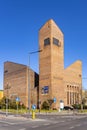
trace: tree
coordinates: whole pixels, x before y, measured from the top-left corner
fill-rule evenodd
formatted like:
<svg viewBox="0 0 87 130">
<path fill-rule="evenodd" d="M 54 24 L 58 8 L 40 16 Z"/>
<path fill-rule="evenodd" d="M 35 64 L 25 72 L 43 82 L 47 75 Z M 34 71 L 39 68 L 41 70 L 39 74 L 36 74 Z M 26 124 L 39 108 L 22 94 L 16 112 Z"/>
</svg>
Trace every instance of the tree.
<svg viewBox="0 0 87 130">
<path fill-rule="evenodd" d="M 46 101 L 44 101 L 41 108 L 47 110 L 49 110 L 49 106 L 50 107 L 48 102 Z"/>
<path fill-rule="evenodd" d="M 6 97 L 4 96 L 0 101 L 0 108 L 5 109 L 6 107 Z"/>
<path fill-rule="evenodd" d="M 82 104 L 85 105 L 86 101 L 86 100 L 85 96 L 82 100 Z"/>
<path fill-rule="evenodd" d="M 51 110 L 51 107 L 53 103 L 53 99 L 48 99 L 48 102 Z"/>
</svg>

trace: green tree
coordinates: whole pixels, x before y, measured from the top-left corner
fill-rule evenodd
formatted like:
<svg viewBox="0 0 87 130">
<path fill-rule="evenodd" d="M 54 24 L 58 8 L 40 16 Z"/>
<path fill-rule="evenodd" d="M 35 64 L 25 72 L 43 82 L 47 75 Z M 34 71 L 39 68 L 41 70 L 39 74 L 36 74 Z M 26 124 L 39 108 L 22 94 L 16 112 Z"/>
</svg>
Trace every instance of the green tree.
<svg viewBox="0 0 87 130">
<path fill-rule="evenodd" d="M 44 101 L 41 108 L 47 110 L 49 110 L 49 106 L 50 107 L 48 102 L 46 101 Z"/>
<path fill-rule="evenodd" d="M 5 109 L 6 107 L 6 97 L 4 96 L 0 101 L 0 108 Z"/>
<path fill-rule="evenodd" d="M 51 110 L 51 107 L 53 103 L 53 99 L 48 99 L 48 102 Z"/>
<path fill-rule="evenodd" d="M 86 100 L 85 96 L 82 100 L 82 104 L 85 105 L 86 101 Z"/>
</svg>

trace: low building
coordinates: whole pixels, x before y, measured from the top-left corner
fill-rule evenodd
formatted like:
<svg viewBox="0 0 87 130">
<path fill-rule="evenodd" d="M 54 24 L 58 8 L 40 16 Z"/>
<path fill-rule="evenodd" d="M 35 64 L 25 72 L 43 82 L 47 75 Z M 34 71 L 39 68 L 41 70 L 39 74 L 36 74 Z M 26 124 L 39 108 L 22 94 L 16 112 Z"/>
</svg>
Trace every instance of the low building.
<svg viewBox="0 0 87 130">
<path fill-rule="evenodd" d="M 12 62 L 8 62 L 8 61 L 4 63 L 4 96 L 8 97 L 8 98 L 12 99 L 14 98 L 16 100 L 18 98 L 20 102 L 26 106 L 27 107 L 31 107 L 32 104 L 37 104 L 38 100 L 38 92 L 39 82 L 39 78 L 38 74 L 28 67 L 28 66 Z"/>
</svg>

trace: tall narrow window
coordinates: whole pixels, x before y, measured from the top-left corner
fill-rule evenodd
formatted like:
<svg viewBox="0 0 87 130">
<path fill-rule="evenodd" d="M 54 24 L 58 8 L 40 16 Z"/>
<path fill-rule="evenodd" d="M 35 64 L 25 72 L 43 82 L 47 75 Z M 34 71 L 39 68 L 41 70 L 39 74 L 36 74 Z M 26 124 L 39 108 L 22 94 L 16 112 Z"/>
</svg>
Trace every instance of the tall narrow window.
<svg viewBox="0 0 87 130">
<path fill-rule="evenodd" d="M 69 92 L 67 92 L 67 103 L 69 106 Z"/>
<path fill-rule="evenodd" d="M 44 44 L 45 46 L 50 44 L 50 38 L 46 38 L 44 41 Z"/>
<path fill-rule="evenodd" d="M 74 91 L 73 93 L 73 105 L 74 103 Z"/>
<path fill-rule="evenodd" d="M 58 45 L 56 46 L 60 46 L 60 43 L 58 39 L 54 38 L 53 39 L 53 44 Z"/>
<path fill-rule="evenodd" d="M 72 102 L 71 95 L 71 91 L 70 94 L 70 106 L 71 104 L 71 100 Z"/>
</svg>

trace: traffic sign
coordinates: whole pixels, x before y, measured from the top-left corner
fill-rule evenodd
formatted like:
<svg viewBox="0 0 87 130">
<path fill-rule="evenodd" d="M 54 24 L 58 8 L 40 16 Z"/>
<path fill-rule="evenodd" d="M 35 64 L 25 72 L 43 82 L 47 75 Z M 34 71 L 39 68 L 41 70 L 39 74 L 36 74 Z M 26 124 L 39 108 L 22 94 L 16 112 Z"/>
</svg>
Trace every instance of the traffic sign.
<svg viewBox="0 0 87 130">
<path fill-rule="evenodd" d="M 36 109 L 36 105 L 32 105 L 32 109 Z"/>
<path fill-rule="evenodd" d="M 16 101 L 19 102 L 20 100 L 20 98 L 18 97 L 16 97 Z"/>
<path fill-rule="evenodd" d="M 56 103 L 56 98 L 53 98 L 53 102 Z"/>
</svg>

